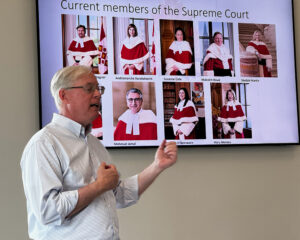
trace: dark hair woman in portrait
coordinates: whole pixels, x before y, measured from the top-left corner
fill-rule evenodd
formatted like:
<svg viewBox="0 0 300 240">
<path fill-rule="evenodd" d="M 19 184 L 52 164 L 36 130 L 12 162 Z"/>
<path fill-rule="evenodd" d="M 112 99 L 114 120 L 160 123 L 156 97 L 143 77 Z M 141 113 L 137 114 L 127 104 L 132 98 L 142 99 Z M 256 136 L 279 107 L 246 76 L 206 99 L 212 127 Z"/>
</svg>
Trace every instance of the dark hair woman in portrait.
<svg viewBox="0 0 300 240">
<path fill-rule="evenodd" d="M 186 88 L 181 88 L 178 93 L 179 99 L 177 103 L 174 108 L 174 113 L 170 120 L 172 124 L 173 128 L 173 132 L 175 136 L 175 139 L 181 139 L 179 140 L 190 139 L 195 139 L 195 133 L 194 129 L 197 122 L 198 122 L 198 118 L 196 112 L 195 105 L 190 99 L 188 92 Z"/>
<path fill-rule="evenodd" d="M 175 39 L 170 46 L 166 57 L 166 75 L 185 75 L 188 69 L 192 68 L 192 51 L 189 42 L 185 40 L 185 34 L 183 29 L 179 27 L 175 29 Z"/>
</svg>

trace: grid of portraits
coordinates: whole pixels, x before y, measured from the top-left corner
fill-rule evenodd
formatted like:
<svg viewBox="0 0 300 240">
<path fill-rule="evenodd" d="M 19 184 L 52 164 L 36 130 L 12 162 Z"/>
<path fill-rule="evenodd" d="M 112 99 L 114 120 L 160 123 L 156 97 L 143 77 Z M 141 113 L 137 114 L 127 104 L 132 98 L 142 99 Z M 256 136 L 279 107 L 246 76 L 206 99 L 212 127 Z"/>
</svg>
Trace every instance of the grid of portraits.
<svg viewBox="0 0 300 240">
<path fill-rule="evenodd" d="M 256 131 L 252 127 L 252 112 L 256 110 L 252 103 L 253 93 L 249 89 L 257 87 L 261 81 L 278 78 L 275 24 L 242 23 L 135 18 L 76 15 L 63 15 L 62 17 L 62 40 L 63 66 L 78 65 L 89 65 L 98 78 L 100 84 L 106 88 L 106 92 L 102 97 L 102 106 L 98 117 L 93 124 L 93 134 L 104 141 L 117 142 L 150 142 L 166 139 L 171 140 L 178 140 L 179 144 L 187 142 L 200 144 L 205 140 L 229 139 L 235 144 L 254 137 Z M 257 83 L 248 80 L 255 79 Z"/>
</svg>

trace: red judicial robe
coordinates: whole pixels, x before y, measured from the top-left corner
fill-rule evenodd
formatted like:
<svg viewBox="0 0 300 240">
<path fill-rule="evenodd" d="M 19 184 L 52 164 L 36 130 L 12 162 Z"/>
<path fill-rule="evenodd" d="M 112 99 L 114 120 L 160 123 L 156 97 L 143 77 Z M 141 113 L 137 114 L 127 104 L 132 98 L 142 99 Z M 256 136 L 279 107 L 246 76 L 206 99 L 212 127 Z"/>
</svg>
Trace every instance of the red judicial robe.
<svg viewBox="0 0 300 240">
<path fill-rule="evenodd" d="M 203 62 L 204 66 L 204 76 L 233 76 L 234 74 L 232 63 L 233 58 L 229 51 L 224 45 L 220 46 L 214 43 L 212 43 L 208 48 L 206 52 L 206 55 Z"/>
<path fill-rule="evenodd" d="M 80 64 L 81 65 L 91 66 L 93 58 L 99 54 L 99 53 L 93 41 L 90 37 L 86 36 L 84 38 L 80 38 L 78 37 L 73 40 L 70 45 L 67 51 L 67 57 L 69 66 L 73 66 L 76 62 Z"/>
<path fill-rule="evenodd" d="M 166 75 L 175 75 L 180 74 L 184 75 L 186 69 L 190 69 L 192 65 L 192 51 L 189 42 L 185 41 L 173 41 L 169 48 L 166 58 Z M 176 67 L 178 69 L 177 71 L 173 70 L 173 67 Z"/>
<path fill-rule="evenodd" d="M 194 132 L 195 123 L 198 122 L 198 118 L 196 114 L 196 110 L 194 105 L 192 101 L 188 100 L 187 104 L 183 107 L 184 101 L 183 99 L 178 105 L 175 105 L 174 113 L 170 120 L 173 126 L 173 131 L 176 139 L 184 140 L 185 139 L 195 139 L 195 130 Z M 180 130 L 184 133 L 180 135 L 176 131 Z"/>
<path fill-rule="evenodd" d="M 102 124 L 102 117 L 99 111 L 98 117 L 92 122 L 92 133 L 91 131 L 92 135 L 94 135 L 96 137 L 101 137 L 103 135 Z"/>
<path fill-rule="evenodd" d="M 231 101 L 224 105 L 221 110 L 220 116 L 218 118 L 218 122 L 219 120 L 222 124 L 224 134 L 224 138 L 244 138 L 243 129 L 243 123 L 246 119 L 246 117 L 239 102 L 237 101 Z M 232 129 L 236 130 L 235 131 L 235 135 L 230 135 L 229 130 L 231 130 Z"/>
<path fill-rule="evenodd" d="M 272 69 L 272 56 L 271 56 L 265 43 L 261 41 L 250 41 L 247 46 L 246 51 L 250 52 L 254 54 L 255 54 L 259 53 L 262 59 L 260 62 L 258 59 L 258 64 L 263 68 L 260 74 L 263 77 L 271 77 L 271 72 L 268 71 L 268 68 Z"/>
<path fill-rule="evenodd" d="M 140 75 L 144 74 L 143 65 L 144 67 L 144 61 L 149 58 L 150 54 L 147 49 L 142 39 L 137 36 L 137 37 L 126 38 L 123 42 L 122 48 L 121 51 L 121 65 L 125 74 L 134 75 Z M 134 70 L 129 70 L 131 69 L 125 67 L 126 64 L 133 65 L 134 65 Z"/>
<path fill-rule="evenodd" d="M 126 111 L 119 117 L 118 122 L 116 128 L 114 132 L 114 140 L 116 141 L 127 140 L 157 140 L 157 123 L 155 114 L 150 110 L 145 110 L 141 109 L 138 113 L 134 114 L 133 115 L 129 109 Z M 137 125 L 136 127 L 139 129 L 136 129 L 138 132 L 135 131 L 134 126 L 134 122 L 132 125 L 131 118 L 135 114 L 138 120 Z M 129 128 L 129 132 L 127 132 L 128 128 Z M 127 126 L 128 123 L 129 127 Z"/>
</svg>

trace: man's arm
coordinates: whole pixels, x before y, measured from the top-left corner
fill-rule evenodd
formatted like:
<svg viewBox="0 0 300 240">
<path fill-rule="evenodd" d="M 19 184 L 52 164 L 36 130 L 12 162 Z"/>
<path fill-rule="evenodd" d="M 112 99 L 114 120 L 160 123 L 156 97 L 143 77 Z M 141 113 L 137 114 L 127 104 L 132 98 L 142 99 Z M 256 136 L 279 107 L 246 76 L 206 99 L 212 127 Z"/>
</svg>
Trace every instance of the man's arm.
<svg viewBox="0 0 300 240">
<path fill-rule="evenodd" d="M 119 179 L 118 171 L 114 165 L 106 165 L 106 163 L 105 162 L 101 162 L 97 172 L 97 180 L 92 183 L 79 189 L 78 192 L 78 200 L 76 206 L 73 210 L 67 217 L 70 217 L 77 213 L 83 209 L 87 206 L 98 196 L 109 190 L 115 189 L 117 187 Z"/>
<path fill-rule="evenodd" d="M 139 196 L 149 187 L 160 174 L 162 172 L 167 168 L 171 166 L 176 162 L 177 158 L 177 147 L 175 142 L 166 142 L 166 140 L 164 140 L 156 151 L 155 158 L 152 164 L 150 165 L 145 169 L 138 175 L 138 185 L 139 189 L 138 192 Z"/>
</svg>

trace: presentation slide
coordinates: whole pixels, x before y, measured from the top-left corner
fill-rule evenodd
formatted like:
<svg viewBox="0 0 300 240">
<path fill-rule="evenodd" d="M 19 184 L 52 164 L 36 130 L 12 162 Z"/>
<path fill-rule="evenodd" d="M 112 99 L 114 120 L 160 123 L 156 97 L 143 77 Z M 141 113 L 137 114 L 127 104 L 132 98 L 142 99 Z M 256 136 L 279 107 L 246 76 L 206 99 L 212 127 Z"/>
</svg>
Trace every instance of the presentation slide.
<svg viewBox="0 0 300 240">
<path fill-rule="evenodd" d="M 175 141 L 182 146 L 217 145 L 286 144 L 299 144 L 299 139 L 293 21 L 293 8 L 291 0 L 254 0 L 250 1 L 232 0 L 223 1 L 217 0 L 206 1 L 202 0 L 130 0 L 117 1 L 111 0 L 37 0 L 39 45 L 41 125 L 45 127 L 52 119 L 53 113 L 58 112 L 50 92 L 50 82 L 55 72 L 64 67 L 75 65 L 84 65 L 90 67 L 101 86 L 106 87 L 101 99 L 98 117 L 92 124 L 92 134 L 107 147 L 129 147 L 158 146 L 163 139 Z"/>
</svg>

